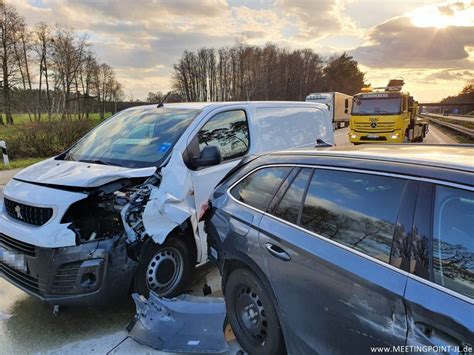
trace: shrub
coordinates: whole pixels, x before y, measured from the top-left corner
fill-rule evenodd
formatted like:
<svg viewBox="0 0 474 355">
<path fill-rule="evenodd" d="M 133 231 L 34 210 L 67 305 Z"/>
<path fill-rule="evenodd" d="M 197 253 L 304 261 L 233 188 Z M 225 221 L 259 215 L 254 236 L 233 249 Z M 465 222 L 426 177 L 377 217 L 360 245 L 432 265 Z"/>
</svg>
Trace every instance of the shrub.
<svg viewBox="0 0 474 355">
<path fill-rule="evenodd" d="M 93 128 L 94 124 L 91 120 L 61 120 L 49 122 L 38 122 L 25 124 L 17 127 L 15 134 L 10 136 L 6 141 L 10 158 L 15 159 L 27 157 L 47 157 L 56 155 L 64 151 L 74 144 L 80 138 Z"/>
</svg>

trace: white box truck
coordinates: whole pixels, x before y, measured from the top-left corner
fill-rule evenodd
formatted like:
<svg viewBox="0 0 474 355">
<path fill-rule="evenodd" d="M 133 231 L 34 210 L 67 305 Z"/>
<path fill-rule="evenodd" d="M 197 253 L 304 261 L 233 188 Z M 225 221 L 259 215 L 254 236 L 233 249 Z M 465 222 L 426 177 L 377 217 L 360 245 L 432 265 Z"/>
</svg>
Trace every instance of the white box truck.
<svg viewBox="0 0 474 355">
<path fill-rule="evenodd" d="M 351 109 L 352 101 L 352 96 L 343 93 L 337 92 L 323 92 L 321 93 L 312 93 L 307 96 L 305 101 L 308 102 L 322 103 L 327 105 L 330 115 L 332 119 L 333 129 L 337 129 L 345 127 L 349 125 L 349 121 Z"/>
</svg>

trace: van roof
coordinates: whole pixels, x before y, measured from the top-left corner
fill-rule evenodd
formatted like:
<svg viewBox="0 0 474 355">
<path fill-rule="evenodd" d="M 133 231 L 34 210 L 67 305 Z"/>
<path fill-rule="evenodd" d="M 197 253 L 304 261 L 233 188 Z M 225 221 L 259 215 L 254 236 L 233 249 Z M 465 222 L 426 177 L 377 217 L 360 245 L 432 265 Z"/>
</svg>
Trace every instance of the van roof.
<svg viewBox="0 0 474 355">
<path fill-rule="evenodd" d="M 270 154 L 273 155 L 293 155 L 318 157 L 334 157 L 393 162 L 446 168 L 474 172 L 474 145 L 467 145 L 460 144 L 456 145 L 404 144 L 387 144 L 383 145 L 371 144 L 346 147 L 334 147 L 322 150 L 317 149 L 289 150 Z"/>
<path fill-rule="evenodd" d="M 163 107 L 167 108 L 188 109 L 197 109 L 201 110 L 208 109 L 213 109 L 218 107 L 222 107 L 235 105 L 258 106 L 264 107 L 275 106 L 299 106 L 318 105 L 322 104 L 299 101 L 234 101 L 229 101 L 227 102 L 197 102 L 175 103 L 165 103 Z M 157 109 L 157 104 L 152 105 L 147 105 L 133 107 L 129 109 Z"/>
</svg>

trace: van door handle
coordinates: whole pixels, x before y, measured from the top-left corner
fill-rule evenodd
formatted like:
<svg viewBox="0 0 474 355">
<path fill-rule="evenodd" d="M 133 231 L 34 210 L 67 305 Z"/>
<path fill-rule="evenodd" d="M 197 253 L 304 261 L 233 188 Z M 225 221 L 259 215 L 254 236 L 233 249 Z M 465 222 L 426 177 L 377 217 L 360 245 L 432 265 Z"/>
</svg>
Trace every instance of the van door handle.
<svg viewBox="0 0 474 355">
<path fill-rule="evenodd" d="M 289 254 L 280 247 L 276 245 L 270 243 L 266 243 L 265 246 L 268 252 L 274 256 L 284 261 L 289 261 L 291 258 Z"/>
</svg>

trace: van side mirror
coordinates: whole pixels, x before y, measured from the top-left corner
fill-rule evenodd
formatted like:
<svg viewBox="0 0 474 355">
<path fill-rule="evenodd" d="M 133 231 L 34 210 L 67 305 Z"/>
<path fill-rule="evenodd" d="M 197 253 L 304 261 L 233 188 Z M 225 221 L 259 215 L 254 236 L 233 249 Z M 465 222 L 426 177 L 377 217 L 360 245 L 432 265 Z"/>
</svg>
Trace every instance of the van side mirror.
<svg viewBox="0 0 474 355">
<path fill-rule="evenodd" d="M 349 105 L 348 98 L 345 99 L 345 104 L 344 109 L 345 107 L 344 113 L 346 114 L 348 113 L 348 109 Z"/>
<path fill-rule="evenodd" d="M 221 153 L 219 148 L 215 146 L 206 146 L 202 151 L 199 157 L 200 158 L 196 158 L 194 164 L 197 168 L 201 167 L 212 166 L 217 165 L 221 163 L 222 159 Z"/>
<path fill-rule="evenodd" d="M 315 144 L 316 149 L 318 147 L 332 147 L 332 145 L 328 143 L 327 143 L 321 139 L 318 138 L 316 141 L 316 146 Z"/>
</svg>

